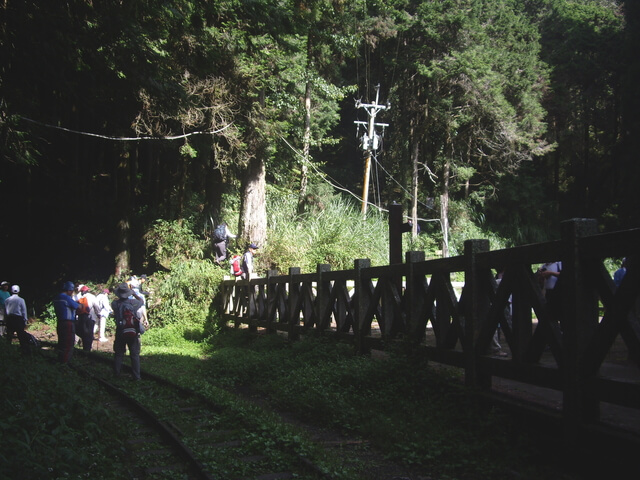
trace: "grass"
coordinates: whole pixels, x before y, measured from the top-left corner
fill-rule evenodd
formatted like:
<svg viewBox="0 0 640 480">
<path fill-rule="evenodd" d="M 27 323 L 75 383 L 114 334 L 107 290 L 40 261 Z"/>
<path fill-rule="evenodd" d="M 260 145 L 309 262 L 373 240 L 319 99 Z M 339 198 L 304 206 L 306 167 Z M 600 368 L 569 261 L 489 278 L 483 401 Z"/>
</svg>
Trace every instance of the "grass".
<svg viewBox="0 0 640 480">
<path fill-rule="evenodd" d="M 414 471 L 427 472 L 440 478 L 513 478 L 513 472 L 518 472 L 518 478 L 566 479 L 571 478 L 539 463 L 541 452 L 513 427 L 509 417 L 496 410 L 488 409 L 450 378 L 452 374 L 431 369 L 422 358 L 412 359 L 392 354 L 376 360 L 353 355 L 351 346 L 310 338 L 291 344 L 276 335 L 254 336 L 244 331 L 231 331 L 213 338 L 209 343 L 194 345 L 192 349 L 168 354 L 167 348 L 144 347 L 144 369 L 179 380 L 184 379 L 203 385 L 214 385 L 231 391 L 240 389 L 259 395 L 275 409 L 288 412 L 318 427 L 329 428 L 353 437 L 367 438 L 391 462 L 401 462 Z"/>
<path fill-rule="evenodd" d="M 311 337 L 292 344 L 275 335 L 251 335 L 241 329 L 210 337 L 206 342 L 183 341 L 172 345 L 154 338 L 143 339 L 142 368 L 199 391 L 252 422 L 256 429 L 256 441 L 276 441 L 311 459 L 335 480 L 373 479 L 374 463 L 401 463 L 417 475 L 442 479 L 574 479 L 541 462 L 542 454 L 513 424 L 510 418 L 499 411 L 486 408 L 452 378 L 451 370 L 434 369 L 421 358 L 409 358 L 391 353 L 374 358 L 355 356 L 350 346 Z M 122 478 L 108 470 L 114 462 L 114 448 L 120 427 L 113 413 L 101 408 L 100 393 L 85 385 L 66 369 L 37 360 L 20 358 L 16 348 L 0 348 L 3 365 L 1 398 L 3 411 L 10 413 L 8 419 L 0 421 L 0 435 L 11 440 L 3 451 L 1 477 L 34 458 L 40 459 L 23 478 L 80 478 L 84 468 L 92 473 L 92 478 Z M 342 450 L 329 454 L 312 445 L 305 433 L 283 422 L 272 410 L 286 412 L 322 431 L 333 431 L 353 439 L 364 439 L 361 453 Z M 271 407 L 265 410 L 237 393 L 249 392 Z M 78 456 L 78 445 L 89 446 Z M 369 441 L 375 451 L 365 452 Z"/>
</svg>

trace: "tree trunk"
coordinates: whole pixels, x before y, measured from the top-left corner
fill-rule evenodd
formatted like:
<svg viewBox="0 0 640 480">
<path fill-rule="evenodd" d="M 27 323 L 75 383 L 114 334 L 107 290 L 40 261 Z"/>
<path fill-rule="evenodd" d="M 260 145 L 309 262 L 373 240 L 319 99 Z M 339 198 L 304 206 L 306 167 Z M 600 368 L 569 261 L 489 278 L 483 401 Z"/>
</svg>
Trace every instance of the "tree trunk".
<svg viewBox="0 0 640 480">
<path fill-rule="evenodd" d="M 266 175 L 264 162 L 261 157 L 254 157 L 249 163 L 243 184 L 243 190 L 241 212 L 240 217 L 241 227 L 240 238 L 244 243 L 248 243 L 252 242 L 261 247 L 266 239 Z M 247 245 L 240 245 L 244 248 Z"/>
<path fill-rule="evenodd" d="M 412 164 L 413 168 L 412 177 L 412 204 L 411 208 L 412 228 L 411 234 L 414 241 L 417 236 L 417 208 L 418 186 L 418 166 L 419 148 L 419 144 L 418 140 L 414 137 L 414 142 L 412 156 Z"/>
<path fill-rule="evenodd" d="M 301 162 L 301 170 L 300 187 L 297 211 L 298 215 L 303 215 L 306 203 L 306 197 L 308 181 L 308 165 L 310 152 L 311 132 L 310 121 L 311 123 L 311 90 L 312 84 L 309 77 L 306 82 L 304 103 L 305 115 L 303 142 L 303 158 Z M 309 35 L 307 42 L 307 58 L 308 70 L 310 70 L 309 65 L 311 57 L 311 40 Z"/>
<path fill-rule="evenodd" d="M 442 256 L 445 258 L 449 256 L 448 241 L 449 223 L 448 219 L 449 201 L 449 192 L 450 170 L 450 161 L 446 159 L 443 169 L 443 174 L 442 193 L 440 197 L 441 214 L 440 216 L 442 233 L 443 237 L 442 244 Z"/>
<path fill-rule="evenodd" d="M 115 210 L 119 216 L 116 225 L 115 271 L 116 276 L 126 275 L 130 270 L 130 238 L 131 184 L 131 161 L 129 152 L 121 152 L 118 164 L 116 170 L 116 196 L 118 208 Z"/>
</svg>

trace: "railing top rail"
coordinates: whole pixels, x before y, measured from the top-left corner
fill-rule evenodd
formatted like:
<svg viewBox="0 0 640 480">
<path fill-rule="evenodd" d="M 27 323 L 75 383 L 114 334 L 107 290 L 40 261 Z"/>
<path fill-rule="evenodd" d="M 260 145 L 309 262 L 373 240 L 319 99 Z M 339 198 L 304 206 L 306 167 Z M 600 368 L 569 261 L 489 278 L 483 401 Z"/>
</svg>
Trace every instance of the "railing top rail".
<svg viewBox="0 0 640 480">
<path fill-rule="evenodd" d="M 362 273 L 363 277 L 371 279 L 376 278 L 387 276 L 400 275 L 407 275 L 407 264 L 393 264 L 395 265 L 390 265 L 370 267 L 362 269 Z"/>
<path fill-rule="evenodd" d="M 504 249 L 478 253 L 477 257 L 478 265 L 483 268 L 494 268 L 503 266 L 510 263 L 538 264 L 561 259 L 562 249 L 562 243 L 559 239 L 555 241 L 514 247 Z"/>
<path fill-rule="evenodd" d="M 316 272 L 312 273 L 301 273 L 290 275 L 286 275 L 287 279 L 289 279 L 294 282 L 312 282 L 316 281 L 318 277 Z"/>
<path fill-rule="evenodd" d="M 578 244 L 583 254 L 600 258 L 613 257 L 622 257 L 630 254 L 631 251 L 637 250 L 640 245 L 640 229 L 633 229 L 621 231 L 594 235 L 578 239 Z"/>
</svg>

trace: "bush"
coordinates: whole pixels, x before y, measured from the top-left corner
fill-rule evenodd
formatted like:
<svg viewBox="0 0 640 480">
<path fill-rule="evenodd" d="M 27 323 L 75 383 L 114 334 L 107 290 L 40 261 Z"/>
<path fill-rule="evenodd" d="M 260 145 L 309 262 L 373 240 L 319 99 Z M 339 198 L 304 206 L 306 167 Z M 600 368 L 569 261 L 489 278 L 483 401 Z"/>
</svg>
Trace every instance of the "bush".
<svg viewBox="0 0 640 480">
<path fill-rule="evenodd" d="M 166 268 L 170 268 L 172 264 L 182 261 L 192 259 L 202 259 L 208 243 L 203 239 L 199 239 L 194 235 L 189 227 L 185 222 L 177 220 L 173 221 L 161 220 L 156 221 L 152 228 L 146 233 L 145 238 L 147 249 L 151 250 L 151 254 L 159 264 Z"/>
<path fill-rule="evenodd" d="M 213 264 L 210 260 L 196 260 L 192 259 L 173 263 L 169 272 L 154 274 L 154 281 L 155 289 L 151 298 L 149 308 L 152 325 L 159 327 L 171 325 L 183 334 L 190 329 L 202 329 L 209 315 L 210 307 L 218 292 L 219 285 L 225 275 L 226 271 Z"/>
<path fill-rule="evenodd" d="M 333 270 L 351 269 L 355 259 L 369 258 L 373 265 L 388 264 L 388 227 L 385 215 L 372 210 L 364 220 L 358 207 L 338 197 L 329 200 L 322 208 L 301 216 L 296 215 L 296 196 L 285 197 L 280 191 L 277 196 L 270 198 L 268 225 L 268 243 L 257 258 L 263 268 L 276 269 L 282 273 L 286 273 L 290 267 L 300 267 L 303 273 L 315 272 L 317 264 L 330 264 Z"/>
</svg>

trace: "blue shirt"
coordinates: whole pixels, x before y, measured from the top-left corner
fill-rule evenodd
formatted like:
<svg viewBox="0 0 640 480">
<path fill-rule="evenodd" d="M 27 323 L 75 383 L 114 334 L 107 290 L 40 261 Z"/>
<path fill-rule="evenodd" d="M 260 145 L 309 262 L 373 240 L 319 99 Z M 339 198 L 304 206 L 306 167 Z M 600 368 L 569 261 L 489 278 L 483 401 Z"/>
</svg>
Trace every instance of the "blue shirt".
<svg viewBox="0 0 640 480">
<path fill-rule="evenodd" d="M 4 306 L 5 300 L 11 296 L 11 294 L 9 291 L 1 290 L 0 291 L 0 307 L 4 308 Z"/>
<path fill-rule="evenodd" d="M 626 267 L 622 267 L 615 271 L 613 279 L 614 283 L 617 287 L 619 287 L 622 281 L 622 280 L 626 273 Z"/>
<path fill-rule="evenodd" d="M 79 303 L 72 299 L 70 296 L 63 292 L 61 292 L 55 297 L 53 302 L 56 315 L 58 321 L 75 321 L 76 317 L 76 310 L 79 306 Z"/>
</svg>

